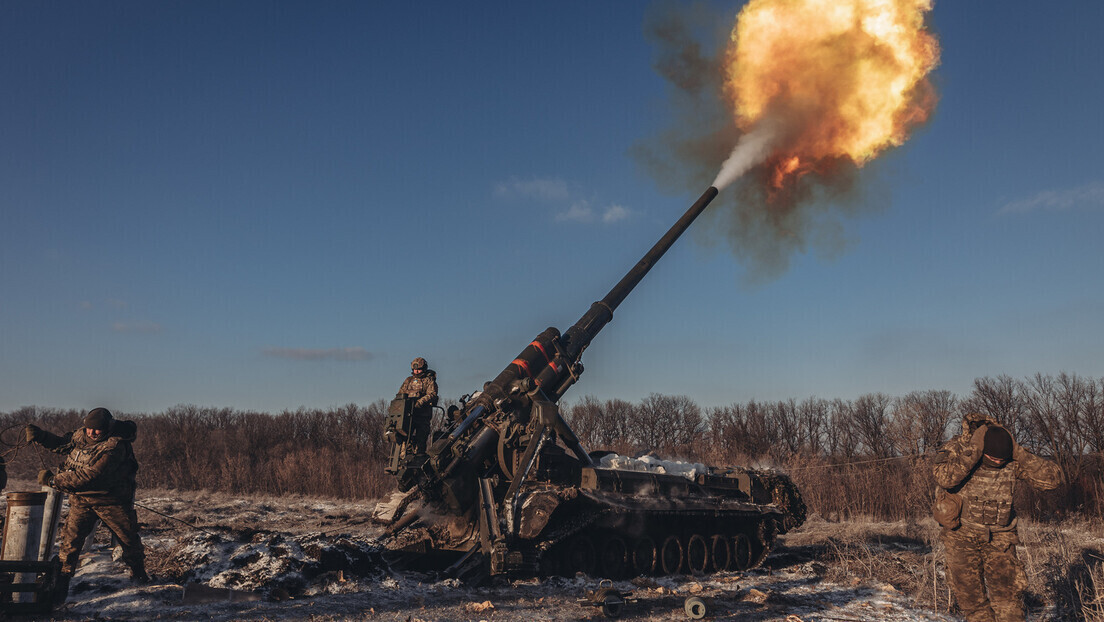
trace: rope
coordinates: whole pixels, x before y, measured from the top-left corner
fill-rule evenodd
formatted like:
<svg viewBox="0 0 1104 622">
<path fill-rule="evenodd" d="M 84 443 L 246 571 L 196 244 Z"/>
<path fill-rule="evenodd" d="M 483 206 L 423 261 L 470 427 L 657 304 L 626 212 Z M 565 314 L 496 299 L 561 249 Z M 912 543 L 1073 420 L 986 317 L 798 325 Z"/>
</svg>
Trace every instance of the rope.
<svg viewBox="0 0 1104 622">
<path fill-rule="evenodd" d="M 168 519 L 178 522 L 191 528 L 208 534 L 218 539 L 222 539 L 219 534 L 182 520 L 136 502 L 135 501 L 134 505 Z"/>
<path fill-rule="evenodd" d="M 788 472 L 810 470 L 814 469 L 835 468 L 864 464 L 887 462 L 909 458 L 931 455 L 929 451 L 924 453 L 916 453 L 893 457 L 886 458 L 862 460 L 850 462 L 799 467 L 784 469 Z"/>
<path fill-rule="evenodd" d="M 21 428 L 27 426 L 26 422 L 19 422 L 8 426 L 0 430 L 0 444 L 10 448 L 0 453 L 0 456 L 8 463 L 12 462 L 19 454 L 22 449 L 29 446 L 36 445 L 25 440 L 13 443 L 4 440 L 4 435 L 14 428 L 19 427 Z M 35 452 L 43 470 L 50 468 L 45 459 L 44 455 L 41 450 Z"/>
</svg>

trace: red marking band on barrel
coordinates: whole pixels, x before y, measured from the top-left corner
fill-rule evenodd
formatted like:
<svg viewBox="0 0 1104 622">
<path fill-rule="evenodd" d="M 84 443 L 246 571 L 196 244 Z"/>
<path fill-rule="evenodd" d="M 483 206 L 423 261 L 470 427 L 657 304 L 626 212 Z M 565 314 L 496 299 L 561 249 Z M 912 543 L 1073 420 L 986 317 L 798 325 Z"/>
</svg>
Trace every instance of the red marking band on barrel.
<svg viewBox="0 0 1104 622">
<path fill-rule="evenodd" d="M 548 367 L 552 368 L 555 373 L 559 376 L 561 370 L 557 365 L 555 361 L 550 361 Z M 537 385 L 543 387 L 544 385 L 540 382 L 539 377 L 534 379 Z"/>
<path fill-rule="evenodd" d="M 535 340 L 529 344 L 535 346 L 544 356 L 547 362 L 551 363 L 552 359 L 547 353 L 543 345 L 538 341 Z"/>
<path fill-rule="evenodd" d="M 531 373 L 529 369 L 528 363 L 523 360 L 519 358 L 520 359 L 515 359 L 512 363 L 518 366 L 524 373 L 526 377 L 531 377 Z"/>
</svg>

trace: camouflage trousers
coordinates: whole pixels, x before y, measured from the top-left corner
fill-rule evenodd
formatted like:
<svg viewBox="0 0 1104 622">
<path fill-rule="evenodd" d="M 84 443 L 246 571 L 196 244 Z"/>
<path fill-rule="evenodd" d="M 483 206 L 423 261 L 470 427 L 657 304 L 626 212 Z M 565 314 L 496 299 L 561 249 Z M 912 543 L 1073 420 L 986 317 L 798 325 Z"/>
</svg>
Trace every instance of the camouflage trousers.
<svg viewBox="0 0 1104 622">
<path fill-rule="evenodd" d="M 421 409 L 414 409 L 412 416 L 412 422 L 411 441 L 414 454 L 425 454 L 428 444 L 428 439 L 431 431 L 432 419 L 432 408 L 423 408 Z"/>
<path fill-rule="evenodd" d="M 1027 582 L 1023 566 L 1016 553 L 1016 546 L 1019 542 L 1017 531 L 994 532 L 973 528 L 965 524 L 953 531 L 944 529 L 942 537 L 946 552 L 946 561 L 949 578 L 958 606 L 968 622 L 1020 622 L 1024 620 L 1023 595 Z"/>
<path fill-rule="evenodd" d="M 120 543 L 123 552 L 122 561 L 134 571 L 144 571 L 144 550 L 139 534 L 137 517 L 133 505 L 91 505 L 81 501 L 75 496 L 71 494 L 68 516 L 61 532 L 59 546 L 59 553 L 62 573 L 71 575 L 75 572 L 80 552 L 98 517 Z"/>
</svg>

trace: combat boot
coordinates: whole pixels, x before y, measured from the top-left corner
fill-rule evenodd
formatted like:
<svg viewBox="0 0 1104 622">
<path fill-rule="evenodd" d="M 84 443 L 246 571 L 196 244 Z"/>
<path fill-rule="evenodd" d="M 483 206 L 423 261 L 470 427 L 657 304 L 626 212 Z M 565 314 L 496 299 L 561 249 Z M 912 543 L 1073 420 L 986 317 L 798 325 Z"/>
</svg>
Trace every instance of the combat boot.
<svg viewBox="0 0 1104 622">
<path fill-rule="evenodd" d="M 61 605 L 65 603 L 67 599 L 72 577 L 71 573 L 62 572 L 58 576 L 52 595 L 52 600 L 55 605 Z"/>
<path fill-rule="evenodd" d="M 144 563 L 140 562 L 131 567 L 130 572 L 130 577 L 136 584 L 143 585 L 149 584 L 151 580 L 144 567 Z"/>
</svg>

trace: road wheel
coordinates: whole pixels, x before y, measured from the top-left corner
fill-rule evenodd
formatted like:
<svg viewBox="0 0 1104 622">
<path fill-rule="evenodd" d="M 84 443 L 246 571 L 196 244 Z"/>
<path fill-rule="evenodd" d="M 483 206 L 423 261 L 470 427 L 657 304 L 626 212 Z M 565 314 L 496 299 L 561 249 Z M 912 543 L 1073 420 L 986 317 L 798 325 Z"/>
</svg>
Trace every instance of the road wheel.
<svg viewBox="0 0 1104 622">
<path fill-rule="evenodd" d="M 655 541 L 646 536 L 635 541 L 633 545 L 632 558 L 633 570 L 638 575 L 652 575 L 656 570 L 658 554 Z"/>
<path fill-rule="evenodd" d="M 731 567 L 738 571 L 743 571 L 751 568 L 752 558 L 752 549 L 750 539 L 746 534 L 741 532 L 734 535 L 731 539 L 732 558 Z"/>
<path fill-rule="evenodd" d="M 712 536 L 710 540 L 710 556 L 712 563 L 712 569 L 715 573 L 730 569 L 733 557 L 728 538 L 723 535 L 718 534 Z"/>
<path fill-rule="evenodd" d="M 699 534 L 693 534 L 688 540 L 686 548 L 686 565 L 691 574 L 698 575 L 704 574 L 709 568 L 710 557 L 708 544 L 704 537 Z"/>
<path fill-rule="evenodd" d="M 569 542 L 565 551 L 564 568 L 569 574 L 582 573 L 593 576 L 596 565 L 597 557 L 594 545 L 590 538 L 584 535 L 577 535 Z"/>
<path fill-rule="evenodd" d="M 674 535 L 670 535 L 664 541 L 660 551 L 660 566 L 663 573 L 667 575 L 672 575 L 677 574 L 681 571 L 684 561 L 684 547 L 679 537 Z"/>
<path fill-rule="evenodd" d="M 626 545 L 623 539 L 619 537 L 614 536 L 606 538 L 601 547 L 600 566 L 603 575 L 613 579 L 620 579 L 624 577 L 628 569 L 628 553 Z"/>
</svg>

